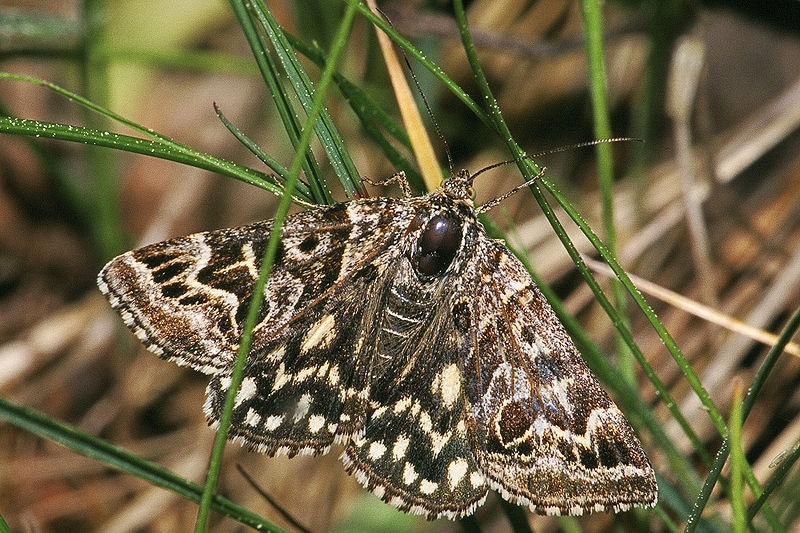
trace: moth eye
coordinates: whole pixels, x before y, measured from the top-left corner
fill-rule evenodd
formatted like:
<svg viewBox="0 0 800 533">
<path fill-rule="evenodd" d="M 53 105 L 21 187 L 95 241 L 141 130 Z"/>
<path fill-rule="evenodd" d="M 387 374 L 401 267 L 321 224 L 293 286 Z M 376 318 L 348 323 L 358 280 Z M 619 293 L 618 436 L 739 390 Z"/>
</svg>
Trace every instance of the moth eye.
<svg viewBox="0 0 800 533">
<path fill-rule="evenodd" d="M 452 262 L 459 248 L 461 240 L 461 227 L 459 223 L 442 215 L 437 215 L 430 220 L 419 238 L 417 250 L 415 256 L 415 267 L 418 273 L 425 276 L 435 276 L 444 272 Z"/>
</svg>

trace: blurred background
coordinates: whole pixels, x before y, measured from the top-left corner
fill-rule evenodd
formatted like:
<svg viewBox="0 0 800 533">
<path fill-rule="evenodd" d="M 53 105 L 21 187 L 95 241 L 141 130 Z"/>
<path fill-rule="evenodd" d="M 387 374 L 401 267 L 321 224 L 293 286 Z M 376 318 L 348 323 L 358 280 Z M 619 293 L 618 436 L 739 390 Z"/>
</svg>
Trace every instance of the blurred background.
<svg viewBox="0 0 800 533">
<path fill-rule="evenodd" d="M 637 283 L 702 380 L 718 408 L 727 416 L 736 382 L 747 388 L 770 346 L 745 334 L 741 324 L 722 325 L 698 316 L 689 303 L 699 304 L 719 321 L 728 317 L 776 334 L 800 303 L 800 38 L 800 4 L 793 1 L 757 3 L 626 0 L 603 3 L 607 70 L 613 134 L 645 140 L 613 143 L 618 260 L 627 271 L 656 286 Z M 238 225 L 273 216 L 277 198 L 252 186 L 177 163 L 71 143 L 4 135 L 0 139 L 0 395 L 125 448 L 194 481 L 202 482 L 213 435 L 201 413 L 207 377 L 156 358 L 129 334 L 96 289 L 95 275 L 109 258 L 135 246 L 193 232 Z M 50 80 L 184 144 L 261 170 L 263 166 L 218 121 L 212 103 L 268 153 L 288 166 L 293 154 L 230 6 L 220 1 L 88 1 L 0 0 L 0 70 Z M 529 154 L 568 147 L 536 158 L 597 233 L 602 234 L 594 149 L 569 147 L 594 138 L 579 3 L 559 0 L 478 0 L 468 3 L 468 16 L 483 66 L 515 138 Z M 193 525 L 197 506 L 170 493 L 0 421 L 0 514 L 18 531 L 180 531 Z M 278 503 L 311 531 L 339 530 L 456 531 L 459 524 L 402 515 L 359 487 L 337 462 L 338 449 L 321 458 L 266 458 L 230 444 L 219 489 L 226 496 L 285 527 L 291 527 L 233 467 L 239 463 Z M 615 331 L 529 195 L 522 191 L 492 210 L 489 217 L 508 232 L 510 242 L 527 251 L 536 272 L 553 287 L 595 342 L 615 355 Z M 799 346 L 790 344 L 744 426 L 743 446 L 756 478 L 763 483 L 772 475 L 771 461 L 800 440 Z M 416 71 L 444 139 L 433 139 L 445 166 L 445 141 L 457 168 L 479 169 L 508 158 L 500 142 L 427 72 Z M 390 21 L 466 90 L 477 96 L 447 1 L 384 3 Z M 657 335 L 635 308 L 629 315 L 635 339 L 712 458 L 722 440 Z M 0 78 L 0 113 L 16 117 L 129 131 L 103 123 L 63 97 L 29 83 Z M 395 116 L 396 108 L 371 25 L 358 19 L 339 70 Z M 266 2 L 287 31 L 326 50 L 344 6 L 339 1 Z M 335 89 L 327 105 L 362 176 L 378 181 L 397 172 L 375 146 Z M 536 532 L 578 527 L 591 531 L 668 529 L 655 514 L 617 516 L 597 515 L 570 521 L 531 516 Z M 631 376 L 676 447 L 691 457 L 702 481 L 707 469 L 637 366 Z M 795 468 L 769 502 L 786 529 L 800 528 L 794 489 L 800 482 Z M 479 205 L 520 183 L 517 169 L 507 164 L 475 182 Z M 731 520 L 730 502 L 717 490 L 705 512 L 709 528 L 725 529 Z M 494 494 L 476 516 L 485 531 L 510 531 Z M 643 443 L 659 475 L 674 481 L 669 465 L 644 433 Z M 563 216 L 577 247 L 592 258 L 598 254 Z M 321 160 L 337 201 L 347 200 L 326 161 Z M 214 515 L 214 530 L 241 530 L 232 520 Z M 667 509 L 664 513 L 681 526 L 688 510 Z M 396 189 L 371 189 L 370 194 L 400 194 Z M 607 274 L 595 273 L 607 287 Z M 691 504 L 696 493 L 681 495 Z"/>
</svg>

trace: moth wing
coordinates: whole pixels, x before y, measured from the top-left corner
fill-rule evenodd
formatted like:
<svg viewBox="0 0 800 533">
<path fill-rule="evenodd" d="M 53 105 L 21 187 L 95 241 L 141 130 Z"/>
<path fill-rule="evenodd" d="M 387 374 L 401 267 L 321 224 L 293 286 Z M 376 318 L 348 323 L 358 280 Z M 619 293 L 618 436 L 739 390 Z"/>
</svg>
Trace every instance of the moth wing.
<svg viewBox="0 0 800 533">
<path fill-rule="evenodd" d="M 341 457 L 347 469 L 359 482 L 388 503 L 406 512 L 425 515 L 430 519 L 444 517 L 453 519 L 470 514 L 485 500 L 489 486 L 480 471 L 475 456 L 474 428 L 468 426 L 471 409 L 463 391 L 468 384 L 460 363 L 463 359 L 449 307 L 449 299 L 444 299 L 433 312 L 422 337 L 413 349 L 393 355 L 391 363 L 372 379 L 369 407 L 363 433 L 352 440 Z"/>
<path fill-rule="evenodd" d="M 588 511 L 624 510 L 636 505 L 654 505 L 657 497 L 655 475 L 632 428 L 589 370 L 558 319 L 522 264 L 500 243 L 482 235 L 478 242 L 478 256 L 484 258 L 479 268 L 487 274 L 478 294 L 469 299 L 472 336 L 463 338 L 470 344 L 471 361 L 466 365 L 479 368 L 475 386 L 467 392 L 472 405 L 477 438 L 477 460 L 490 485 L 508 500 L 527 505 L 540 514 L 582 514 Z"/>
<path fill-rule="evenodd" d="M 111 260 L 98 274 L 98 285 L 125 323 L 150 350 L 160 357 L 211 374 L 229 369 L 235 359 L 243 326 L 273 222 L 264 221 L 237 228 L 199 233 L 146 246 L 123 254 Z M 347 279 L 366 262 L 365 255 L 382 253 L 396 236 L 395 232 L 375 232 L 375 228 L 395 213 L 381 198 L 315 209 L 289 216 L 282 228 L 282 238 L 267 287 L 254 337 L 253 352 L 280 336 L 282 328 L 314 300 L 342 279 Z"/>
<path fill-rule="evenodd" d="M 258 316 L 242 387 L 239 391 L 230 432 L 263 453 L 323 453 L 336 438 L 344 439 L 355 430 L 363 417 L 366 376 L 354 347 L 361 341 L 359 322 L 369 322 L 369 306 L 364 305 L 374 282 L 402 250 L 397 245 L 413 214 L 402 200 L 378 199 L 357 201 L 308 211 L 288 217 L 283 226 L 281 241 Z M 213 375 L 204 409 L 212 423 L 217 420 L 255 285 L 272 224 L 268 221 L 237 228 L 196 234 L 143 247 L 111 260 L 99 274 L 99 286 L 125 322 L 150 350 L 163 358 Z"/>
<path fill-rule="evenodd" d="M 231 420 L 230 433 L 257 451 L 271 455 L 325 454 L 333 442 L 345 440 L 362 428 L 368 384 L 363 358 L 355 346 L 371 344 L 372 331 L 356 326 L 370 319 L 363 303 L 373 290 L 372 275 L 356 276 L 310 303 L 295 319 L 282 326 L 281 333 L 249 358 L 245 366 L 243 382 L 237 394 Z M 221 372 L 213 376 L 207 388 L 204 410 L 212 426 L 217 422 L 230 384 L 230 374 Z"/>
</svg>

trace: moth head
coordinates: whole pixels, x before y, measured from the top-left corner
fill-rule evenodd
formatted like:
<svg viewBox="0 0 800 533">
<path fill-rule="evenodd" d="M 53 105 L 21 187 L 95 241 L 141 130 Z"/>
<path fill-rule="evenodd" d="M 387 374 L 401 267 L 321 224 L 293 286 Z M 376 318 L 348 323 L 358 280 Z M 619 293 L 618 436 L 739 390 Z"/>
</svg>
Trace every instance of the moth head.
<svg viewBox="0 0 800 533">
<path fill-rule="evenodd" d="M 457 175 L 453 175 L 444 181 L 440 187 L 440 191 L 455 201 L 459 201 L 467 203 L 470 207 L 474 207 L 474 202 L 475 192 L 473 186 L 473 178 L 468 170 L 461 170 Z"/>
<path fill-rule="evenodd" d="M 429 279 L 438 277 L 445 273 L 455 258 L 461 246 L 463 229 L 461 220 L 452 213 L 442 212 L 426 217 L 419 215 L 413 224 L 421 230 L 411 251 L 410 260 L 415 272 L 423 279 Z"/>
</svg>

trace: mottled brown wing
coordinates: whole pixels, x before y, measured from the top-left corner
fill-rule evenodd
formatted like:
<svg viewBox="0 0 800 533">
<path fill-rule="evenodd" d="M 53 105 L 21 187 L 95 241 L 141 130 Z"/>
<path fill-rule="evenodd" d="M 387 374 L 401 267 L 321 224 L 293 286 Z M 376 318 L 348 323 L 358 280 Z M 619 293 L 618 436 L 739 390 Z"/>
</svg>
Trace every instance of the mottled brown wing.
<svg viewBox="0 0 800 533">
<path fill-rule="evenodd" d="M 209 374 L 228 370 L 234 361 L 253 290 L 272 226 L 272 220 L 241 227 L 194 234 L 146 246 L 115 257 L 99 273 L 97 284 L 127 325 L 146 346 L 158 356 Z M 402 203 L 385 199 L 373 199 L 315 209 L 288 217 L 283 226 L 281 242 L 272 270 L 254 335 L 253 353 L 268 344 L 316 298 L 351 276 L 374 255 L 393 251 L 391 246 L 399 233 L 395 231 L 375 231 L 401 215 Z"/>
<path fill-rule="evenodd" d="M 470 514 L 485 500 L 489 487 L 477 464 L 474 426 L 470 427 L 471 407 L 464 393 L 464 387 L 468 387 L 470 376 L 463 369 L 464 356 L 461 352 L 447 295 L 431 309 L 420 328 L 423 333 L 408 349 L 395 352 L 385 368 L 373 373 L 370 386 L 369 404 L 363 432 L 353 438 L 342 457 L 348 472 L 385 501 L 404 511 L 425 515 L 430 519 L 444 517 L 453 519 Z M 395 289 L 409 285 L 401 280 L 396 280 Z"/>
<path fill-rule="evenodd" d="M 369 345 L 371 314 L 376 310 L 368 304 L 375 282 L 403 250 L 398 243 L 408 228 L 412 214 L 404 200 L 369 199 L 308 211 L 289 217 L 283 225 L 281 243 L 265 292 L 232 421 L 230 432 L 261 452 L 272 454 L 323 453 L 336 439 L 345 440 L 363 424 L 369 363 L 359 359 L 356 345 Z M 212 375 L 204 408 L 211 423 L 217 421 L 230 381 L 230 374 L 272 223 L 268 221 L 238 228 L 197 234 L 147 246 L 122 255 L 109 262 L 99 275 L 99 286 L 131 330 L 158 356 Z"/>
<path fill-rule="evenodd" d="M 490 486 L 508 500 L 526 505 L 539 514 L 581 514 L 592 511 L 625 510 L 633 506 L 654 506 L 657 496 L 655 475 L 631 427 L 588 369 L 554 313 L 522 264 L 500 243 L 482 236 L 478 239 L 475 268 L 483 273 L 484 282 L 470 300 L 470 333 L 463 336 L 470 345 L 467 366 L 480 369 L 468 392 L 477 438 L 477 461 Z M 471 288 L 462 287 L 466 295 Z"/>
</svg>

